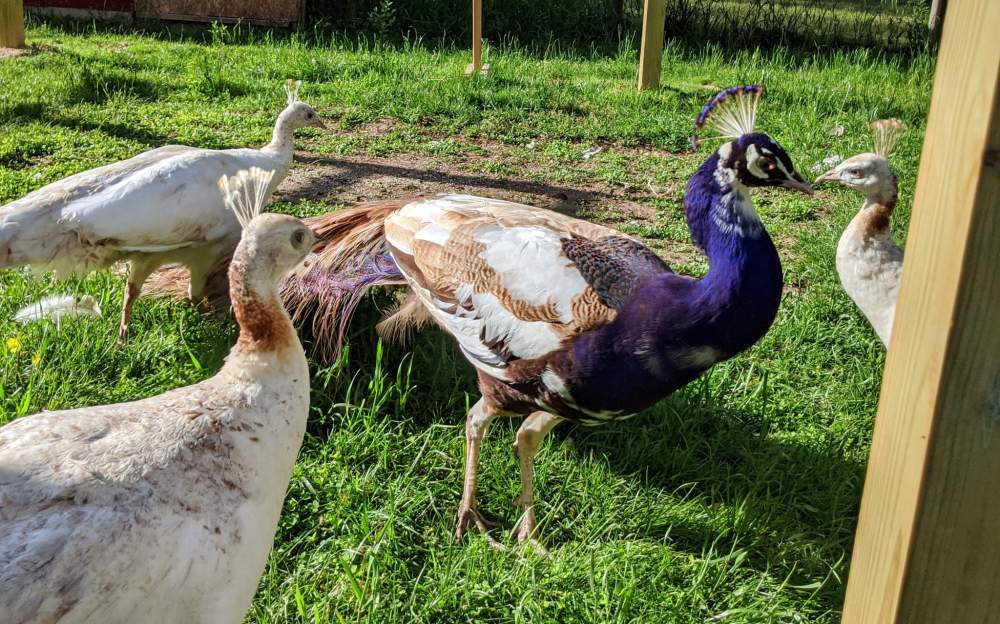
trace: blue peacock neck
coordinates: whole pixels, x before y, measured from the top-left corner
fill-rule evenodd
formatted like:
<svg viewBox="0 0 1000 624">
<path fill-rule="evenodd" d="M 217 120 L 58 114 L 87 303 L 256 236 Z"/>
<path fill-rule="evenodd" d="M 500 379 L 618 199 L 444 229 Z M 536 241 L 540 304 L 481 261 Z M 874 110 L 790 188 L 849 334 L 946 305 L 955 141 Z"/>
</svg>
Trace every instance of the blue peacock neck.
<svg viewBox="0 0 1000 624">
<path fill-rule="evenodd" d="M 597 411 L 638 412 L 698 376 L 716 362 L 730 358 L 755 343 L 769 329 L 776 316 L 782 289 L 782 269 L 774 245 L 754 212 L 745 188 L 735 178 L 735 174 L 721 166 L 718 152 L 706 161 L 689 182 L 685 200 L 686 216 L 693 240 L 709 258 L 709 271 L 700 281 L 666 272 L 636 286 L 613 322 L 575 341 L 572 351 L 572 395 L 580 405 Z"/>
<path fill-rule="evenodd" d="M 736 177 L 735 171 L 725 167 L 726 145 L 706 160 L 689 182 L 684 200 L 686 215 L 693 240 L 708 256 L 709 272 L 693 285 L 691 306 L 695 317 L 702 319 L 687 338 L 693 343 L 711 345 L 724 357 L 734 355 L 755 343 L 771 327 L 779 306 L 783 281 L 782 269 L 776 249 L 753 208 L 748 190 Z"/>
</svg>

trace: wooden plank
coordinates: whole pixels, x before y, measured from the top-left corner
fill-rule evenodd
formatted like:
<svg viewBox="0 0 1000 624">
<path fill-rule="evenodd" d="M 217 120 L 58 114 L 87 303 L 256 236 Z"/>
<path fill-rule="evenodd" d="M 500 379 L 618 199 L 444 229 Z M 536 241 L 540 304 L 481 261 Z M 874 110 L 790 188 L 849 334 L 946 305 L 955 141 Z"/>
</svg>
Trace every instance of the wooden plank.
<svg viewBox="0 0 1000 624">
<path fill-rule="evenodd" d="M 661 67 L 664 38 L 665 16 L 666 5 L 664 0 L 645 0 L 640 56 L 638 85 L 640 89 L 657 89 L 660 83 Z"/>
<path fill-rule="evenodd" d="M 145 18 L 199 21 L 212 21 L 233 22 L 241 20 L 248 23 L 285 25 L 298 22 L 302 19 L 303 0 L 137 0 L 136 5 L 136 13 L 138 17 Z"/>
<path fill-rule="evenodd" d="M 23 48 L 25 43 L 24 32 L 24 13 L 22 0 L 0 0 L 0 48 Z"/>
<path fill-rule="evenodd" d="M 916 190 L 897 313 L 888 354 L 842 620 L 846 624 L 994 624 L 1000 620 L 1000 331 L 997 309 L 1000 298 L 1000 47 L 1000 3 L 995 0 L 951 0 L 945 24 Z"/>
<path fill-rule="evenodd" d="M 471 75 L 478 72 L 484 75 L 488 72 L 488 66 L 483 67 L 482 60 L 482 0 L 473 0 L 472 5 L 472 63 L 467 66 L 465 72 L 466 75 Z"/>
</svg>

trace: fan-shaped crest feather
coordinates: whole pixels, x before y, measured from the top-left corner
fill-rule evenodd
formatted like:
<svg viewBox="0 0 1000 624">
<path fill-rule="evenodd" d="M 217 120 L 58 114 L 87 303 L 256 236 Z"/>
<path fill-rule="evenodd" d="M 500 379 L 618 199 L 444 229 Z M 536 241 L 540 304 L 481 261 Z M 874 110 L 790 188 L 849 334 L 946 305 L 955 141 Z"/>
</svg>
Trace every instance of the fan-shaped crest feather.
<svg viewBox="0 0 1000 624">
<path fill-rule="evenodd" d="M 301 87 L 302 81 L 298 80 L 287 79 L 285 82 L 284 87 L 287 97 L 287 104 L 290 105 L 298 101 L 298 93 Z"/>
<path fill-rule="evenodd" d="M 242 171 L 233 176 L 223 175 L 219 182 L 226 206 L 234 212 L 243 229 L 247 228 L 252 219 L 262 213 L 269 199 L 268 192 L 274 172 L 255 167 Z"/>
<path fill-rule="evenodd" d="M 698 132 L 707 126 L 717 133 L 705 139 L 734 139 L 754 131 L 759 101 L 765 90 L 763 85 L 737 85 L 723 90 L 704 106 L 695 122 L 695 132 L 692 136 L 692 146 L 696 150 L 702 139 L 698 138 Z"/>
<path fill-rule="evenodd" d="M 873 122 L 870 126 L 874 135 L 874 139 L 875 153 L 882 157 L 887 159 L 892 152 L 901 137 L 906 131 L 907 127 L 903 122 L 897 119 L 883 119 Z"/>
</svg>

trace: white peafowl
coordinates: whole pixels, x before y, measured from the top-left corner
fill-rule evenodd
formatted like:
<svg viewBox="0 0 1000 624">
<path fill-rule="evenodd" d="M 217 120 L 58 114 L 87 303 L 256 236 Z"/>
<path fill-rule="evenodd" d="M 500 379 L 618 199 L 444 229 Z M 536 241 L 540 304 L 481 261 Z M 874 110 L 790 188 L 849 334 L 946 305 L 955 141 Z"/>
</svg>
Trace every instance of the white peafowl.
<svg viewBox="0 0 1000 624">
<path fill-rule="evenodd" d="M 0 621 L 24 624 L 49 623 L 241 623 L 248 609 L 270 550 L 295 459 L 305 431 L 309 401 L 309 373 L 303 349 L 277 292 L 280 279 L 307 255 L 316 240 L 307 226 L 293 217 L 270 214 L 255 216 L 262 205 L 241 203 L 248 195 L 260 203 L 273 175 L 256 169 L 238 174 L 226 200 L 242 208 L 239 216 L 244 229 L 229 272 L 233 306 L 241 333 L 220 372 L 206 381 L 136 402 L 42 413 L 17 419 L 0 429 Z"/>
<path fill-rule="evenodd" d="M 57 276 L 78 275 L 127 260 L 129 269 L 117 342 L 121 343 L 125 338 L 133 305 L 150 273 L 162 264 L 177 263 L 187 266 L 191 277 L 188 295 L 194 302 L 201 299 L 208 272 L 220 258 L 231 254 L 241 231 L 238 222 L 225 205 L 218 184 L 220 177 L 254 167 L 274 173 L 270 186 L 262 191 L 269 195 L 285 177 L 292 161 L 294 130 L 305 127 L 325 127 L 317 114 L 308 104 L 298 101 L 299 82 L 285 84 L 288 100 L 275 125 L 271 142 L 259 149 L 249 148 L 214 150 L 172 145 L 145 152 L 125 161 L 86 171 L 46 186 L 0 208 L 0 269 L 26 265 L 55 271 Z"/>
<path fill-rule="evenodd" d="M 887 161 L 900 136 L 905 132 L 905 125 L 897 119 L 878 120 L 871 125 L 875 136 L 875 152 L 859 154 L 845 160 L 832 170 L 818 177 L 815 182 L 838 182 L 865 194 L 865 201 L 861 209 L 846 228 L 839 241 L 836 256 L 836 266 L 843 287 L 868 320 L 883 343 L 888 345 L 891 334 L 904 254 L 893 238 L 890 228 L 890 218 L 897 202 L 897 179 Z"/>
</svg>

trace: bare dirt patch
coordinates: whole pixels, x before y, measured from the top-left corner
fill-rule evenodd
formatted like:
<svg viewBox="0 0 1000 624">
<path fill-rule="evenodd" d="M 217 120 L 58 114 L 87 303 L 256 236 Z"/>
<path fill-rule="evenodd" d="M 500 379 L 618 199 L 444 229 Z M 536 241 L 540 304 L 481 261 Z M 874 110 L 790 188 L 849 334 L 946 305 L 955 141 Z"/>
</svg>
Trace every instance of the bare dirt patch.
<svg viewBox="0 0 1000 624">
<path fill-rule="evenodd" d="M 284 201 L 317 200 L 342 204 L 349 204 L 414 195 L 441 193 L 461 193 L 478 194 L 554 210 L 568 214 L 576 214 L 585 210 L 611 214 L 611 220 L 656 221 L 656 210 L 651 207 L 627 198 L 621 190 L 601 185 L 571 185 L 542 182 L 529 179 L 493 175 L 429 157 L 411 154 L 397 155 L 383 158 L 354 156 L 331 157 L 303 154 L 295 156 L 299 164 L 293 169 L 279 191 L 278 198 Z"/>
<path fill-rule="evenodd" d="M 16 48 L 0 47 L 0 60 L 11 59 L 34 54 L 35 50 L 32 48 Z"/>
<path fill-rule="evenodd" d="M 683 192 L 683 184 L 656 188 L 641 182 L 639 175 L 630 183 L 612 185 L 593 179 L 570 183 L 547 180 L 547 164 L 528 158 L 514 146 L 475 139 L 477 149 L 458 155 L 430 155 L 410 151 L 386 156 L 352 155 L 333 156 L 302 152 L 296 153 L 296 163 L 278 191 L 275 199 L 288 202 L 311 201 L 344 205 L 441 193 L 464 193 L 491 197 L 551 210 L 601 223 L 631 233 L 662 225 L 663 216 L 654 206 L 656 198 L 677 196 Z M 671 264 L 697 262 L 702 254 L 689 242 L 654 238 L 645 241 Z M 365 135 L 380 136 L 397 124 L 391 120 L 376 120 L 355 130 Z M 649 154 L 650 150 L 609 146 L 605 148 L 631 155 Z M 516 174 L 492 173 L 491 164 L 511 164 Z M 583 160 L 573 168 L 578 171 L 591 171 L 593 163 Z"/>
</svg>

